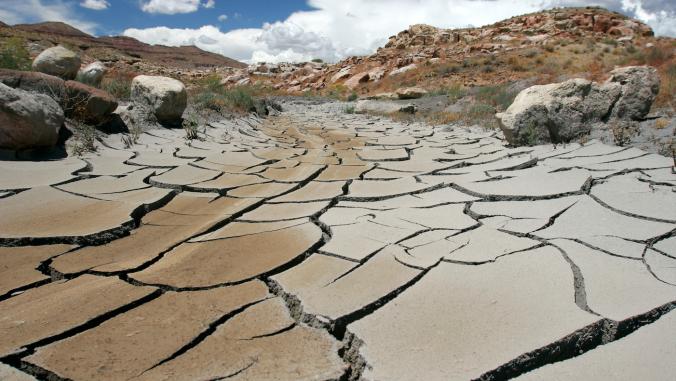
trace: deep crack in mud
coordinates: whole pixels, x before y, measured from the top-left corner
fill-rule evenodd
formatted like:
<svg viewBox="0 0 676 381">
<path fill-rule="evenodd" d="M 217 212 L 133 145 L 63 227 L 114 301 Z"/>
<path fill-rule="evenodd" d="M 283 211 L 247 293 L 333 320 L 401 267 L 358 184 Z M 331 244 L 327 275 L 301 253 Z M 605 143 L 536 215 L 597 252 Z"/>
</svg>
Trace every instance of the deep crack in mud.
<svg viewBox="0 0 676 381">
<path fill-rule="evenodd" d="M 60 159 L 60 165 L 21 162 L 32 176 L 0 180 L 0 332 L 0 362 L 42 380 L 264 379 L 389 380 L 556 378 L 579 372 L 587 376 L 590 362 L 601 372 L 632 372 L 640 358 L 662 359 L 652 368 L 656 375 L 666 370 L 676 350 L 672 339 L 676 333 L 676 224 L 676 176 L 667 157 L 607 147 L 597 142 L 512 149 L 492 131 L 398 123 L 381 118 L 343 113 L 340 103 L 288 103 L 282 116 L 225 121 L 208 126 L 206 139 L 187 142 L 177 130 L 155 130 L 142 135 L 138 144 L 127 150 L 116 135 L 107 136 L 97 156 Z"/>
</svg>

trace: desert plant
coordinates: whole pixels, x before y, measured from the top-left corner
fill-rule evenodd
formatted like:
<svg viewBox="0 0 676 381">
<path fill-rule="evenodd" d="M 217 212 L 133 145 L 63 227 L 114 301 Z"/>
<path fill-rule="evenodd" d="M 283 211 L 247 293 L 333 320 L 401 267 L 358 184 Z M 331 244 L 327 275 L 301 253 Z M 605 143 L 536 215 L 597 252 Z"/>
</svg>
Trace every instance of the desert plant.
<svg viewBox="0 0 676 381">
<path fill-rule="evenodd" d="M 216 76 L 211 76 L 204 79 L 192 90 L 190 99 L 193 104 L 196 111 L 211 111 L 219 113 L 226 112 L 244 113 L 256 111 L 254 95 L 258 89 L 247 86 L 241 86 L 229 89 L 220 84 L 220 79 Z"/>
<path fill-rule="evenodd" d="M 347 114 L 354 114 L 355 112 L 355 107 L 352 105 L 348 105 L 344 107 L 343 111 Z"/>
<path fill-rule="evenodd" d="M 353 91 L 347 98 L 347 101 L 351 101 L 350 102 L 354 101 L 358 99 L 358 95 L 357 93 Z"/>
<path fill-rule="evenodd" d="M 131 79 L 126 79 L 118 77 L 107 77 L 109 78 L 104 78 L 100 86 L 102 90 L 107 92 L 116 98 L 120 100 L 129 100 L 131 91 Z"/>
<path fill-rule="evenodd" d="M 97 135 L 96 130 L 93 126 L 81 122 L 75 121 L 71 126 L 71 130 L 73 134 L 73 140 L 72 151 L 74 155 L 81 156 L 87 153 L 97 151 L 96 142 Z"/>
<path fill-rule="evenodd" d="M 203 137 L 200 135 L 198 118 L 194 113 L 190 113 L 183 119 L 182 126 L 185 132 L 185 139 L 189 142 L 193 140 L 203 140 Z"/>
<path fill-rule="evenodd" d="M 25 46 L 25 42 L 22 38 L 16 37 L 8 38 L 0 51 L 0 68 L 27 71 L 31 69 L 31 62 L 29 54 Z"/>
<path fill-rule="evenodd" d="M 520 145 L 531 146 L 535 145 L 537 142 L 537 126 L 534 121 L 530 121 L 530 122 L 526 127 L 519 135 L 519 141 Z"/>
<path fill-rule="evenodd" d="M 318 63 L 323 63 L 324 61 L 320 58 L 315 58 L 311 60 L 311 62 Z"/>
</svg>

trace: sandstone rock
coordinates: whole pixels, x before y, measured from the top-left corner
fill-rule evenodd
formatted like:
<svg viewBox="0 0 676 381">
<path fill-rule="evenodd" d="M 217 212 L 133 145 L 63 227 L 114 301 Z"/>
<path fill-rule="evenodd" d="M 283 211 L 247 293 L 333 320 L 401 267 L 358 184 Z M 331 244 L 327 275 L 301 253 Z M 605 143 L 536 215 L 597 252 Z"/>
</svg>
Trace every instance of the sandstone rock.
<svg viewBox="0 0 676 381">
<path fill-rule="evenodd" d="M 351 77 L 346 81 L 345 81 L 344 85 L 350 89 L 354 89 L 361 84 L 369 81 L 369 73 L 367 72 L 361 72 Z"/>
<path fill-rule="evenodd" d="M 41 147 L 50 147 L 57 143 L 58 132 L 64 121 L 63 111 L 56 102 L 47 96 L 40 94 L 35 94 L 0 84 L 0 148 L 14 150 Z"/>
<path fill-rule="evenodd" d="M 180 121 L 183 113 L 187 105 L 187 93 L 184 85 L 180 81 L 166 77 L 141 75 L 133 78 L 131 89 L 131 96 L 132 102 L 150 106 L 153 110 L 155 115 L 160 122 L 174 123 Z"/>
<path fill-rule="evenodd" d="M 407 72 L 407 71 L 415 69 L 417 66 L 416 64 L 409 64 L 411 65 L 404 66 L 400 68 L 394 70 L 389 73 L 390 76 L 401 74 Z"/>
<path fill-rule="evenodd" d="M 589 133 L 595 123 L 615 122 L 640 119 L 646 116 L 659 89 L 659 81 L 655 69 L 646 67 L 627 67 L 614 70 L 610 79 L 603 84 L 599 84 L 583 79 L 572 79 L 561 83 L 533 86 L 522 91 L 515 99 L 512 105 L 503 113 L 496 114 L 506 138 L 510 143 L 518 145 L 530 145 L 534 144 L 568 142 Z"/>
<path fill-rule="evenodd" d="M 89 123 L 97 124 L 105 122 L 115 109 L 117 108 L 118 104 L 114 97 L 104 91 L 76 81 L 65 81 L 65 88 L 67 96 L 65 102 L 65 107 L 67 115 Z"/>
<path fill-rule="evenodd" d="M 349 67 L 345 67 L 332 76 L 330 82 L 334 83 L 349 76 L 350 69 Z"/>
<path fill-rule="evenodd" d="M 404 88 L 396 90 L 396 93 L 399 99 L 416 99 L 421 97 L 427 94 L 427 91 L 421 88 L 417 87 L 410 87 L 408 88 Z"/>
<path fill-rule="evenodd" d="M 111 95 L 104 91 L 75 81 L 65 81 L 56 77 L 42 73 L 5 70 L 0 69 L 0 82 L 8 86 L 26 91 L 44 94 L 56 101 L 64 111 L 65 116 L 70 117 L 90 123 L 98 124 L 106 121 L 117 106 L 117 102 Z"/>
<path fill-rule="evenodd" d="M 616 83 L 622 85 L 622 92 L 620 97 L 614 106 L 612 116 L 618 118 L 624 119 L 639 120 L 644 118 L 648 113 L 653 102 L 659 91 L 660 85 L 660 81 L 656 68 L 645 66 L 631 66 L 616 69 L 611 72 L 611 77 L 605 82 L 608 84 Z"/>
<path fill-rule="evenodd" d="M 61 46 L 57 46 L 45 50 L 36 57 L 32 64 L 33 70 L 67 79 L 75 79 L 81 64 L 80 57 L 75 53 Z"/>
<path fill-rule="evenodd" d="M 107 69 L 104 64 L 99 61 L 97 61 L 90 64 L 84 68 L 79 71 L 77 75 L 77 80 L 82 83 L 95 87 L 99 86 L 103 77 L 107 71 Z"/>
<path fill-rule="evenodd" d="M 392 102 L 375 100 L 359 100 L 355 107 L 355 113 L 364 113 L 371 112 L 384 114 L 388 114 L 398 112 L 411 113 L 415 113 L 417 109 L 415 105 L 411 104 L 401 104 Z"/>
</svg>

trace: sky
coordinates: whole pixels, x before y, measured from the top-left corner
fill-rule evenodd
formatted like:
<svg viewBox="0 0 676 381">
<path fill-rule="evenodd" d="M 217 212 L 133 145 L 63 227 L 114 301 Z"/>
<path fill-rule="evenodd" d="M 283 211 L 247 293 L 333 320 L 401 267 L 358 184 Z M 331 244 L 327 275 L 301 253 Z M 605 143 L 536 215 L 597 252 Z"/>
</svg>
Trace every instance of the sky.
<svg viewBox="0 0 676 381">
<path fill-rule="evenodd" d="M 265 0 L 0 0 L 0 21 L 9 24 L 62 21 L 93 35 L 123 35 L 133 37 L 147 43 L 173 46 L 192 45 L 248 63 L 255 62 L 306 61 L 317 57 L 332 63 L 348 56 L 370 54 L 385 43 L 389 37 L 413 24 L 422 23 L 448 28 L 486 25 L 514 16 L 559 6 L 599 5 L 641 20 L 651 26 L 657 35 L 676 37 L 676 0 L 610 0 L 592 1 L 570 0 Z"/>
</svg>

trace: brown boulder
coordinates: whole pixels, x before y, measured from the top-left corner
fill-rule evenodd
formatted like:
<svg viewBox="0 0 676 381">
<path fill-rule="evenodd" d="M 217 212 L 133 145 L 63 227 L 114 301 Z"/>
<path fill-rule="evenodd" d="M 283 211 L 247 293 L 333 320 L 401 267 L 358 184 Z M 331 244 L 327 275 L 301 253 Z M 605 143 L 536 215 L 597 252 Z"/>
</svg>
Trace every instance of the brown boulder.
<svg viewBox="0 0 676 381">
<path fill-rule="evenodd" d="M 353 76 L 346 81 L 345 81 L 344 85 L 350 89 L 355 89 L 359 84 L 368 82 L 369 80 L 369 72 L 362 72 Z"/>
<path fill-rule="evenodd" d="M 75 81 L 65 81 L 57 77 L 37 72 L 28 72 L 0 69 L 0 82 L 10 87 L 44 94 L 55 100 L 63 109 L 66 116 L 90 123 L 98 124 L 106 121 L 117 107 L 117 102 L 111 95 L 104 91 Z"/>
</svg>

